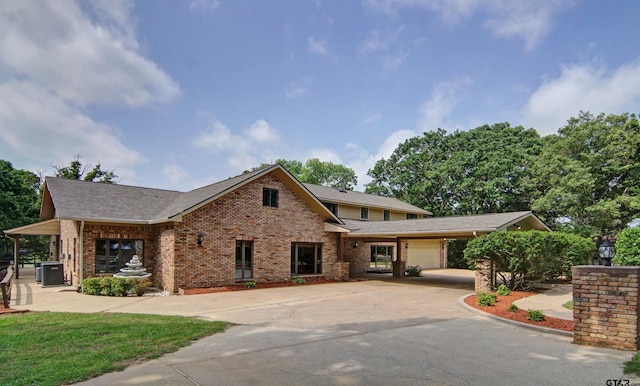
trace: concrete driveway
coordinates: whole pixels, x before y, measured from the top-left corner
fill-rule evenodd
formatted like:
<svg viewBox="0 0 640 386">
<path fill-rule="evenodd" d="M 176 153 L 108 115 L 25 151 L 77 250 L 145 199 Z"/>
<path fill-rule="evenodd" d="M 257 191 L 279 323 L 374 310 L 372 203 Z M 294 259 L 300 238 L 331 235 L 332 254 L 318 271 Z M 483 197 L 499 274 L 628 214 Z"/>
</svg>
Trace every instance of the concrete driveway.
<svg viewBox="0 0 640 386">
<path fill-rule="evenodd" d="M 21 281 L 17 286 L 22 293 L 15 308 L 38 310 L 93 312 L 127 312 L 190 315 L 215 320 L 225 320 L 239 324 L 226 332 L 203 339 L 173 354 L 88 381 L 85 385 L 301 385 L 605 385 L 608 380 L 622 377 L 621 363 L 631 358 L 631 353 L 573 345 L 570 338 L 526 329 L 497 321 L 470 311 L 458 304 L 458 298 L 472 292 L 473 280 L 461 278 L 447 279 L 436 274 L 433 280 L 376 280 L 184 296 L 129 298 L 90 297 L 60 288 L 41 288 Z"/>
</svg>

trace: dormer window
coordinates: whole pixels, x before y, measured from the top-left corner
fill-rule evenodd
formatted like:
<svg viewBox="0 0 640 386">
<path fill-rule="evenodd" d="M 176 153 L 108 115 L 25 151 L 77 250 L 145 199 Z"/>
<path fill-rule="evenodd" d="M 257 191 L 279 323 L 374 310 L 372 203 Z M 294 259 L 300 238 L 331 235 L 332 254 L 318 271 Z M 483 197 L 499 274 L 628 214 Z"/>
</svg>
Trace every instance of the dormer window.
<svg viewBox="0 0 640 386">
<path fill-rule="evenodd" d="M 361 207 L 361 219 L 369 219 L 369 212 L 367 207 Z"/>
<path fill-rule="evenodd" d="M 267 188 L 263 188 L 263 206 L 277 208 L 278 206 L 278 191 L 277 189 Z"/>
</svg>

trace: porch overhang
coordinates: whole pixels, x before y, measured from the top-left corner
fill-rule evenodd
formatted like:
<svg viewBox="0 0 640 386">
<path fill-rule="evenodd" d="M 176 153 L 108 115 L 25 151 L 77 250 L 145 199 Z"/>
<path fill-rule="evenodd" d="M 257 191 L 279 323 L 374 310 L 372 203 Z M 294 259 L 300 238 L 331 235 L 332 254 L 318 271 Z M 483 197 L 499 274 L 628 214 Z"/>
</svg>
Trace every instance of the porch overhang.
<svg viewBox="0 0 640 386">
<path fill-rule="evenodd" d="M 4 231 L 4 234 L 11 236 L 24 235 L 38 235 L 42 236 L 51 235 L 60 235 L 60 222 L 57 218 L 19 227 Z"/>
</svg>

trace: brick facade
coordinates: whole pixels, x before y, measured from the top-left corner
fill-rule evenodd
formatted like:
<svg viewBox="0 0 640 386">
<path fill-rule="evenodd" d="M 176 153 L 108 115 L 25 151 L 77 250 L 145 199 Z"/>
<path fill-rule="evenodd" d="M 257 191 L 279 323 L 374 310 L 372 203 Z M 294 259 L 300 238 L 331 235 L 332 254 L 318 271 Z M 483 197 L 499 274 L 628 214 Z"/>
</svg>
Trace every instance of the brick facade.
<svg viewBox="0 0 640 386">
<path fill-rule="evenodd" d="M 622 350 L 637 351 L 639 347 L 639 314 L 638 299 L 640 295 L 639 283 L 640 267 L 576 266 L 572 268 L 573 286 L 574 343 L 585 345 L 611 348 Z"/>
</svg>

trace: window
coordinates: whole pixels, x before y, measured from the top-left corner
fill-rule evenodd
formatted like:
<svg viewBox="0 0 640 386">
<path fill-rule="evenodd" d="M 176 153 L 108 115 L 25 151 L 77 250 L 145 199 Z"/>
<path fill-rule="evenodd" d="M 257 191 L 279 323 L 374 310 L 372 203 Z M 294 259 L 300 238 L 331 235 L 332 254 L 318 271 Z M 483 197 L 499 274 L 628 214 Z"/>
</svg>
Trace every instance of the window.
<svg viewBox="0 0 640 386">
<path fill-rule="evenodd" d="M 129 262 L 134 255 L 138 255 L 142 260 L 143 256 L 143 240 L 119 239 L 96 239 L 96 250 L 95 273 L 115 273 L 125 266 L 125 263 Z"/>
<path fill-rule="evenodd" d="M 338 216 L 338 204 L 332 203 L 323 203 L 334 215 Z"/>
<path fill-rule="evenodd" d="M 393 246 L 375 245 L 371 245 L 371 259 L 370 268 L 375 269 L 391 269 L 392 260 L 393 252 Z"/>
<path fill-rule="evenodd" d="M 251 241 L 236 241 L 236 249 L 235 272 L 235 278 L 240 280 L 244 279 L 248 279 L 252 278 L 252 252 L 253 246 Z"/>
<path fill-rule="evenodd" d="M 270 188 L 263 188 L 263 206 L 278 208 L 278 190 Z"/>
<path fill-rule="evenodd" d="M 390 221 L 390 211 L 386 210 L 384 210 L 384 212 L 383 217 L 384 221 Z"/>
<path fill-rule="evenodd" d="M 417 214 L 413 213 L 407 213 L 406 218 L 409 219 L 418 219 Z"/>
<path fill-rule="evenodd" d="M 297 275 L 322 274 L 322 244 L 318 243 L 293 243 L 291 251 L 291 275 Z"/>
<path fill-rule="evenodd" d="M 368 208 L 364 207 L 362 207 L 361 210 L 361 219 L 368 219 L 369 217 Z"/>
</svg>

